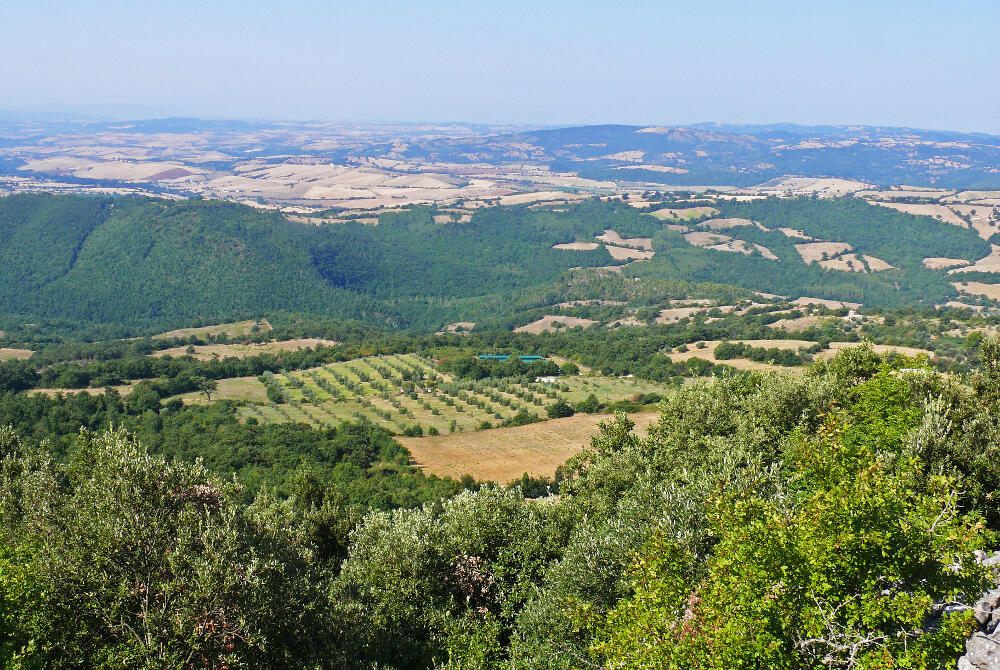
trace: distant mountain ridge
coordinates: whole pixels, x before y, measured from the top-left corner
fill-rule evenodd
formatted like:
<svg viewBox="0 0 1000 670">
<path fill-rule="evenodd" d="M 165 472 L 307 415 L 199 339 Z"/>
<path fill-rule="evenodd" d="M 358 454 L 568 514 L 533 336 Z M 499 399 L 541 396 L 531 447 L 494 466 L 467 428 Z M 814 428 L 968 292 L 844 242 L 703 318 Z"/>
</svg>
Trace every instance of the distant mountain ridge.
<svg viewBox="0 0 1000 670">
<path fill-rule="evenodd" d="M 1000 136 L 977 133 L 860 126 L 737 125 L 704 123 L 684 126 L 595 125 L 542 130 L 493 136 L 413 142 L 403 154 L 408 158 L 464 162 L 497 162 L 527 161 L 552 164 L 553 168 L 579 172 L 581 176 L 625 181 L 621 168 L 629 168 L 631 180 L 670 184 L 729 185 L 742 186 L 761 183 L 780 175 L 848 178 L 882 185 L 907 184 L 953 188 L 1000 188 Z"/>
</svg>

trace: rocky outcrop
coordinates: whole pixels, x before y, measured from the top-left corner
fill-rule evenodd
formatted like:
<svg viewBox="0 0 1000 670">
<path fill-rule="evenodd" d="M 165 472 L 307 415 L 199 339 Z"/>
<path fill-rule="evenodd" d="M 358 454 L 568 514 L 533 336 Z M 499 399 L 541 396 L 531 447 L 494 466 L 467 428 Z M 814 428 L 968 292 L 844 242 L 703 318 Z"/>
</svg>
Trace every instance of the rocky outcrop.
<svg viewBox="0 0 1000 670">
<path fill-rule="evenodd" d="M 966 643 L 966 652 L 958 661 L 957 670 L 1000 670 L 1000 587 L 986 593 L 974 604 L 974 615 L 980 629 Z M 980 558 L 981 563 L 1000 571 L 1000 551 Z"/>
</svg>

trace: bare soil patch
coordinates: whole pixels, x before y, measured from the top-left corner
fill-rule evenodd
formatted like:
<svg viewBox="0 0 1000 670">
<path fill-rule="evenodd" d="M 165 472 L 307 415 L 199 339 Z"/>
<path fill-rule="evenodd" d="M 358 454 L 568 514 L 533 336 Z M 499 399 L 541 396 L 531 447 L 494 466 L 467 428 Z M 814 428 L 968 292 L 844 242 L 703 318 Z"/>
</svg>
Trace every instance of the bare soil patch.
<svg viewBox="0 0 1000 670">
<path fill-rule="evenodd" d="M 524 426 L 419 438 L 397 438 L 412 454 L 414 464 L 429 473 L 458 478 L 467 473 L 479 480 L 507 483 L 519 478 L 525 472 L 534 476 L 552 476 L 557 468 L 588 445 L 591 438 L 598 433 L 600 423 L 612 419 L 607 415 L 578 414 L 567 418 L 550 420 Z M 659 419 L 659 412 L 630 415 L 638 431 L 644 431 Z"/>
</svg>

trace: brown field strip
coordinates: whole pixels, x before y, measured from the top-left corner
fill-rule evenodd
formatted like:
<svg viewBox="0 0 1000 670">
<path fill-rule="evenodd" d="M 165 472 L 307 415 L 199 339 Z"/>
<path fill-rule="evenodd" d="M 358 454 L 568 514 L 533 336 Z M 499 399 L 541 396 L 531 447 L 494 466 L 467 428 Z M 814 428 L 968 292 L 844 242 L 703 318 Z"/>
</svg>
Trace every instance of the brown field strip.
<svg viewBox="0 0 1000 670">
<path fill-rule="evenodd" d="M 12 348 L 0 348 L 0 361 L 13 359 L 18 360 L 25 360 L 31 357 L 35 353 L 31 350 Z"/>
<path fill-rule="evenodd" d="M 234 357 L 239 359 L 264 353 L 273 353 L 281 351 L 297 351 L 303 349 L 311 349 L 318 345 L 333 346 L 339 343 L 330 340 L 311 338 L 299 338 L 290 340 L 275 341 L 258 344 L 228 344 L 196 345 L 192 346 L 193 352 L 188 354 L 189 347 L 181 346 L 159 351 L 152 355 L 157 357 L 190 355 L 199 360 L 211 360 L 216 357 L 221 358 Z"/>
</svg>

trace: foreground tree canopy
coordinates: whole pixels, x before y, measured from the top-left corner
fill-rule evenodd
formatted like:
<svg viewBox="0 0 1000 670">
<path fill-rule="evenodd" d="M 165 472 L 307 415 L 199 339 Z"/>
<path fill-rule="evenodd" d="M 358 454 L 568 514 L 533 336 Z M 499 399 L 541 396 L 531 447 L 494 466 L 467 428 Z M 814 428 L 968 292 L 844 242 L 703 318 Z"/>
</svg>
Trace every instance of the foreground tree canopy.
<svg viewBox="0 0 1000 670">
<path fill-rule="evenodd" d="M 526 499 L 521 489 L 482 485 L 421 506 L 361 505 L 327 493 L 337 487 L 300 469 L 280 492 L 264 486 L 248 497 L 238 478 L 220 479 L 201 464 L 151 453 L 128 431 L 82 432 L 63 455 L 8 428 L 0 432 L 0 653 L 6 666 L 18 668 L 569 668 L 939 668 L 955 661 L 975 623 L 968 607 L 992 578 L 974 558 L 974 550 L 995 548 L 1000 522 L 994 499 L 1000 473 L 997 404 L 1000 399 L 1000 347 L 989 339 L 983 341 L 982 370 L 964 380 L 940 375 L 904 359 L 888 361 L 864 347 L 847 350 L 801 375 L 741 374 L 695 383 L 663 399 L 660 422 L 641 438 L 623 414 L 606 423 L 590 447 L 566 464 L 559 497 Z"/>
</svg>

